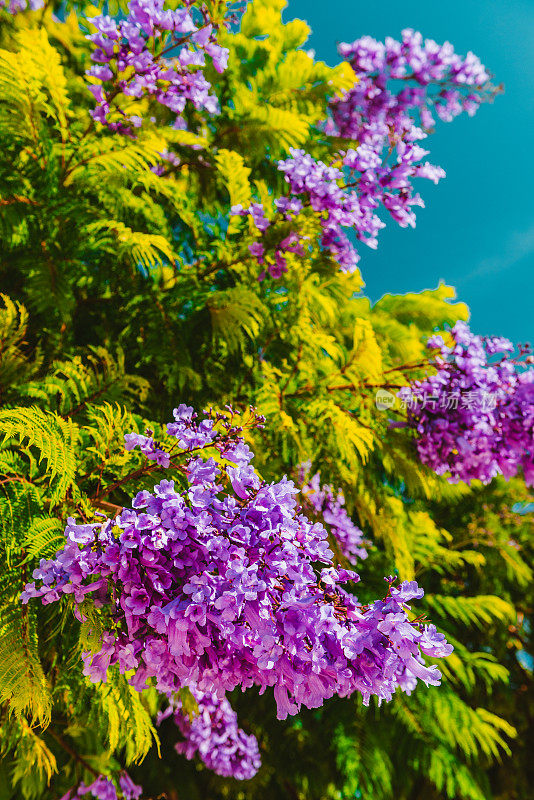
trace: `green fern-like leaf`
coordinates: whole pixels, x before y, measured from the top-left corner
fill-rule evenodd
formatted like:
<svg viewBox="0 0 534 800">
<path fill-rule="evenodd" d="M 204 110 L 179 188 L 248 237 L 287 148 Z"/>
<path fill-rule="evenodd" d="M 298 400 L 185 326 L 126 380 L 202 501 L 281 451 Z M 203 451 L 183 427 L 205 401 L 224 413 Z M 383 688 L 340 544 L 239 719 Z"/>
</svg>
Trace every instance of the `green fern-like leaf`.
<svg viewBox="0 0 534 800">
<path fill-rule="evenodd" d="M 230 196 L 230 204 L 233 205 L 241 204 L 243 207 L 247 207 L 251 199 L 251 189 L 249 181 L 249 177 L 251 170 L 245 166 L 243 157 L 238 153 L 225 149 L 221 149 L 217 154 L 215 160 L 218 172 Z"/>
<path fill-rule="evenodd" d="M 37 623 L 34 609 L 20 602 L 20 593 L 30 576 L 22 562 L 26 554 L 23 545 L 26 532 L 31 528 L 36 514 L 42 512 L 42 503 L 39 491 L 29 483 L 13 481 L 0 487 L 0 556 L 3 568 L 0 574 L 0 703 L 6 703 L 9 711 L 19 717 L 24 713 L 46 727 L 49 721 L 51 710 L 51 699 L 39 657 L 38 648 Z"/>
<path fill-rule="evenodd" d="M 229 351 L 245 348 L 247 336 L 250 341 L 256 340 L 263 323 L 265 309 L 262 303 L 255 293 L 245 287 L 239 286 L 216 294 L 208 303 L 212 324 L 214 338 L 225 342 Z"/>
<path fill-rule="evenodd" d="M 99 719 L 103 721 L 105 736 L 110 752 L 124 749 L 126 764 L 141 761 L 154 743 L 158 744 L 158 738 L 148 710 L 143 703 L 143 696 L 128 683 L 126 677 L 119 674 L 117 670 L 108 670 L 108 681 L 96 685 L 95 690 L 99 700 L 100 708 L 97 712 Z"/>
<path fill-rule="evenodd" d="M 64 526 L 57 518 L 51 517 L 36 517 L 32 522 L 28 528 L 24 533 L 24 550 L 27 554 L 27 559 L 34 559 L 38 560 L 42 558 L 48 559 L 53 557 L 65 545 L 65 538 L 63 532 Z"/>
<path fill-rule="evenodd" d="M 0 293 L 4 308 L 0 307 L 0 389 L 4 390 L 14 382 L 24 380 L 38 364 L 30 362 L 24 351 L 25 339 L 28 326 L 28 312 L 22 304 L 11 300 L 7 295 Z"/>
<path fill-rule="evenodd" d="M 450 617 L 468 626 L 475 626 L 483 629 L 494 621 L 509 622 L 517 616 L 512 604 L 503 598 L 493 595 L 479 595 L 472 597 L 460 596 L 456 597 L 452 596 L 427 594 L 424 601 L 434 610 L 446 617 Z"/>
<path fill-rule="evenodd" d="M 96 239 L 98 247 L 120 256 L 127 256 L 133 266 L 137 267 L 141 266 L 150 273 L 156 271 L 166 262 L 173 264 L 176 257 L 171 244 L 162 235 L 146 233 L 133 230 L 120 221 L 112 220 L 103 220 L 87 225 L 87 232 Z"/>
<path fill-rule="evenodd" d="M 0 433 L 5 439 L 15 439 L 21 447 L 37 449 L 39 465 L 46 463 L 46 471 L 50 480 L 51 498 L 54 503 L 64 497 L 67 491 L 74 487 L 77 462 L 76 445 L 79 433 L 78 428 L 71 420 L 65 420 L 55 413 L 45 412 L 36 407 L 5 409 L 0 411 Z"/>
</svg>

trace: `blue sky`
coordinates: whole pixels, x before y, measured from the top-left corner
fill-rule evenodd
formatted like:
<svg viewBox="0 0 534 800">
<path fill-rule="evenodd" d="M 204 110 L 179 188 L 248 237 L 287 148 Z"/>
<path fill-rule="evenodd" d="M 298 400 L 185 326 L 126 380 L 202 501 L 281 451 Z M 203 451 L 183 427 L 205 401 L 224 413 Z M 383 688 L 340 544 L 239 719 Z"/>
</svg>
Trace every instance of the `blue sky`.
<svg viewBox="0 0 534 800">
<path fill-rule="evenodd" d="M 284 18 L 298 17 L 307 20 L 313 32 L 309 44 L 318 57 L 332 64 L 337 62 L 336 46 L 339 41 L 351 41 L 366 33 L 381 40 L 387 35 L 398 38 L 403 27 L 412 27 L 439 42 L 449 39 L 461 55 L 472 49 L 495 77 L 495 83 L 505 83 L 505 93 L 498 96 L 493 104 L 483 105 L 474 118 L 462 117 L 448 124 L 443 123 L 426 143 L 430 161 L 444 167 L 448 176 L 436 187 L 428 181 L 417 182 L 427 207 L 419 210 L 416 230 L 399 229 L 392 221 L 382 233 L 376 253 L 364 247 L 360 265 L 369 296 L 375 301 L 385 292 L 417 291 L 436 285 L 441 278 L 457 288 L 459 298 L 471 306 L 471 324 L 476 333 L 505 335 L 517 341 L 534 340 L 534 15 L 534 0 L 404 0 L 358 1 L 348 0 L 290 0 Z"/>
</svg>

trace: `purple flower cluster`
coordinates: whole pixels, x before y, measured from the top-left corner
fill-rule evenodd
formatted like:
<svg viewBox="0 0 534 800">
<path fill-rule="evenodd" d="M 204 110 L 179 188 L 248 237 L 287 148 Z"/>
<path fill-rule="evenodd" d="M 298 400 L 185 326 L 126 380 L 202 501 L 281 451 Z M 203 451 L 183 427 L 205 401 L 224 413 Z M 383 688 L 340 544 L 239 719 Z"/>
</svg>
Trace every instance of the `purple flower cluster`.
<svg viewBox="0 0 534 800">
<path fill-rule="evenodd" d="M 168 452 L 164 451 L 154 439 L 151 431 L 146 430 L 146 435 L 139 434 L 134 432 L 125 435 L 125 449 L 130 451 L 138 447 L 148 460 L 155 461 L 159 466 L 168 467 L 170 464 L 170 456 Z"/>
<path fill-rule="evenodd" d="M 261 241 L 256 241 L 248 246 L 250 254 L 255 257 L 260 265 L 264 266 L 264 270 L 259 274 L 259 280 L 264 280 L 267 271 L 274 278 L 280 278 L 287 270 L 287 253 L 293 253 L 302 257 L 305 253 L 303 245 L 303 238 L 296 231 L 292 231 L 278 242 L 275 247 L 272 255 Z M 271 221 L 267 218 L 262 203 L 252 203 L 248 208 L 244 208 L 241 204 L 232 206 L 231 214 L 242 216 L 250 216 L 257 230 L 263 235 L 271 225 Z M 294 220 L 303 207 L 302 202 L 296 198 L 283 197 L 273 201 L 280 220 L 289 221 Z"/>
<path fill-rule="evenodd" d="M 176 10 L 164 9 L 164 0 L 130 0 L 127 17 L 118 22 L 108 16 L 100 15 L 91 20 L 98 32 L 87 36 L 96 46 L 91 59 L 97 63 L 87 73 L 94 82 L 89 87 L 98 105 L 91 113 L 93 118 L 115 131 L 133 136 L 133 129 L 142 126 L 142 117 L 126 113 L 120 105 L 120 96 L 137 99 L 150 95 L 180 117 L 189 101 L 197 109 L 204 109 L 210 113 L 218 113 L 218 99 L 211 93 L 211 86 L 201 71 L 206 62 L 206 55 L 210 57 L 216 70 L 221 73 L 227 66 L 228 50 L 217 44 L 216 38 L 217 30 L 211 21 L 205 7 L 196 7 L 193 0 L 185 0 Z M 119 103 L 113 104 L 118 97 Z"/>
<path fill-rule="evenodd" d="M 164 150 L 158 154 L 160 156 L 161 162 L 151 167 L 151 171 L 157 175 L 162 176 L 166 174 L 167 170 L 172 170 L 173 167 L 177 167 L 181 164 L 181 160 L 177 154 L 168 150 Z"/>
<path fill-rule="evenodd" d="M 365 148 L 357 153 L 353 150 L 337 156 L 337 166 L 332 166 L 316 160 L 303 150 L 290 148 L 290 158 L 278 162 L 278 169 L 285 173 L 285 178 L 289 185 L 291 194 L 275 200 L 276 213 L 282 222 L 294 221 L 296 216 L 307 206 L 315 213 L 320 226 L 319 245 L 329 251 L 343 272 L 354 272 L 360 258 L 344 229 L 353 229 L 360 240 L 372 248 L 376 248 L 378 231 L 385 226 L 374 212 L 380 202 L 373 196 L 369 184 L 358 183 L 359 191 L 352 190 L 358 184 L 350 179 L 350 175 L 356 164 L 373 164 L 377 168 L 381 160 L 373 159 L 373 154 Z M 274 256 L 266 255 L 268 248 L 259 240 L 248 247 L 250 251 L 274 278 L 279 278 L 287 269 L 286 255 L 289 251 L 303 257 L 304 251 L 301 235 L 295 229 L 275 246 Z M 262 204 L 254 203 L 247 209 L 237 206 L 232 207 L 232 214 L 250 215 L 257 229 L 262 235 L 272 223 L 267 217 Z"/>
<path fill-rule="evenodd" d="M 465 111 L 471 116 L 494 89 L 489 85 L 490 75 L 477 57 L 471 51 L 464 57 L 457 55 L 449 41 L 441 45 L 430 39 L 423 40 L 422 35 L 411 29 L 404 29 L 400 42 L 388 36 L 383 44 L 366 35 L 352 43 L 341 43 L 338 51 L 351 65 L 359 81 L 344 98 L 331 102 L 332 119 L 328 123 L 328 132 L 371 145 L 377 153 L 401 140 L 412 141 L 421 138 L 422 130 L 415 130 L 416 121 L 428 132 L 436 124 L 432 111 L 443 121 L 450 121 Z"/>
<path fill-rule="evenodd" d="M 419 162 L 428 153 L 414 141 L 397 141 L 397 163 L 392 167 L 384 164 L 380 149 L 376 150 L 371 143 L 361 142 L 355 150 L 351 148 L 337 155 L 337 166 L 328 165 L 311 157 L 302 150 L 290 149 L 290 158 L 279 162 L 278 167 L 285 175 L 292 197 L 299 196 L 303 206 L 310 206 L 317 214 L 321 227 L 320 244 L 330 252 L 343 272 L 354 272 L 360 258 L 344 229 L 352 229 L 357 239 L 373 249 L 377 249 L 379 232 L 385 225 L 375 212 L 383 205 L 401 227 L 415 226 L 415 215 L 411 206 L 422 206 L 423 202 L 419 195 L 413 195 L 410 179 L 414 177 L 425 177 L 437 182 L 445 173 L 441 170 Z"/>
<path fill-rule="evenodd" d="M 140 691 L 153 678 L 158 690 L 168 695 L 186 685 L 221 695 L 237 687 L 273 687 L 280 720 L 302 707 L 320 707 L 326 698 L 360 692 L 366 704 L 372 695 L 389 700 L 398 687 L 410 691 L 417 679 L 438 685 L 441 675 L 435 666 L 426 666 L 422 654 L 445 657 L 453 650 L 433 626 L 409 620 L 409 603 L 424 594 L 415 583 L 389 584 L 386 598 L 364 607 L 343 585 L 359 579 L 355 573 L 335 566 L 324 526 L 310 521 L 296 505 L 297 488 L 286 478 L 270 484 L 263 482 L 250 464 L 253 456 L 238 427 L 219 414 L 198 419 L 191 409 L 180 405 L 167 429 L 182 450 L 173 454 L 173 463 L 181 456 L 182 489 L 171 480 L 162 480 L 152 492 L 141 491 L 133 498 L 132 507 L 104 523 L 77 524 L 69 519 L 65 548 L 34 571 L 35 582 L 28 584 L 21 598 L 41 597 L 44 603 L 57 602 L 63 594 L 72 595 L 76 604 L 92 599 L 105 629 L 99 653 L 84 652 L 85 672 L 94 681 L 105 680 L 108 667 L 117 663 L 121 672 L 132 671 L 131 683 Z"/>
<path fill-rule="evenodd" d="M 421 460 L 439 474 L 448 474 L 450 482 L 479 480 L 486 484 L 499 473 L 508 479 L 522 469 L 528 485 L 534 485 L 534 369 L 522 369 L 523 364 L 512 357 L 514 348 L 510 341 L 501 337 L 484 338 L 473 334 L 465 323 L 459 321 L 452 330 L 453 344 L 448 347 L 440 336 L 432 336 L 427 345 L 439 351 L 436 361 L 437 374 L 413 383 L 398 394 L 408 405 L 408 422 L 416 434 L 416 444 Z"/>
<path fill-rule="evenodd" d="M 428 153 L 415 142 L 398 141 L 397 146 L 397 162 L 394 167 L 384 165 L 381 155 L 369 144 L 363 143 L 336 156 L 335 166 L 318 161 L 301 149 L 290 149 L 290 158 L 278 162 L 278 169 L 284 173 L 292 194 L 275 199 L 276 211 L 283 222 L 292 221 L 306 206 L 314 211 L 320 226 L 319 244 L 331 254 L 343 272 L 354 272 L 361 257 L 346 232 L 352 230 L 359 241 L 375 250 L 378 245 L 378 233 L 385 225 L 376 212 L 383 205 L 400 227 L 415 226 L 415 215 L 411 207 L 425 205 L 419 195 L 413 195 L 410 180 L 414 177 L 428 178 L 436 182 L 444 175 L 443 170 L 419 162 Z M 260 264 L 265 264 L 272 277 L 278 278 L 287 270 L 286 253 L 292 252 L 302 256 L 304 252 L 301 236 L 294 230 L 275 246 L 274 258 L 266 255 L 267 247 L 259 240 L 248 247 Z M 236 206 L 232 208 L 232 213 L 251 216 L 256 227 L 262 235 L 272 223 L 267 217 L 262 204 L 254 203 L 247 209 Z"/>
<path fill-rule="evenodd" d="M 354 272 L 360 257 L 343 229 L 352 228 L 359 239 L 372 248 L 376 248 L 378 231 L 385 226 L 374 212 L 380 203 L 367 184 L 358 182 L 358 192 L 351 189 L 357 185 L 350 176 L 351 171 L 358 168 L 370 172 L 378 167 L 380 161 L 368 147 L 357 152 L 351 150 L 338 156 L 339 166 L 332 166 L 316 160 L 302 150 L 291 149 L 289 158 L 278 163 L 278 169 L 283 172 L 293 197 L 298 196 L 303 205 L 310 206 L 317 215 L 321 226 L 321 245 L 330 251 L 339 264 L 340 269 L 345 272 Z"/>
<path fill-rule="evenodd" d="M 440 45 L 429 39 L 424 41 L 420 33 L 408 29 L 403 31 L 401 42 L 388 37 L 383 44 L 366 35 L 351 44 L 341 44 L 338 51 L 352 66 L 358 78 L 357 84 L 345 97 L 331 103 L 332 116 L 325 125 L 328 133 L 358 142 L 358 154 L 364 146 L 371 155 L 368 167 L 356 163 L 353 168 L 360 172 L 363 185 L 387 208 L 394 220 L 404 227 L 416 225 L 412 207 L 425 205 L 419 195 L 414 195 L 411 180 L 415 177 L 430 179 L 436 183 L 446 174 L 442 169 L 422 160 L 429 153 L 418 144 L 432 129 L 435 123 L 432 111 L 443 121 L 450 121 L 464 111 L 473 116 L 482 101 L 491 96 L 494 90 L 489 84 L 490 76 L 477 57 L 471 52 L 464 58 L 457 55 L 449 42 Z"/>
<path fill-rule="evenodd" d="M 33 11 L 41 9 L 44 4 L 44 0 L 0 0 L 0 9 L 4 8 L 8 13 L 14 14 L 25 11 L 28 9 Z"/>
<path fill-rule="evenodd" d="M 364 538 L 363 532 L 353 523 L 344 506 L 345 502 L 342 490 L 338 490 L 337 495 L 329 484 L 321 485 L 319 472 L 309 478 L 310 462 L 306 462 L 299 467 L 299 481 L 302 485 L 301 494 L 304 498 L 304 510 L 309 505 L 312 511 L 319 515 L 332 534 L 338 545 L 343 556 L 352 564 L 356 564 L 358 559 L 365 559 L 368 555 L 366 547 L 367 543 Z"/>
<path fill-rule="evenodd" d="M 224 777 L 232 777 L 238 780 L 247 780 L 255 776 L 261 764 L 258 743 L 254 735 L 248 735 L 238 727 L 236 715 L 226 697 L 219 698 L 215 692 L 203 691 L 196 688 L 191 690 L 198 707 L 198 712 L 191 716 L 182 709 L 181 701 L 174 701 L 160 717 L 164 717 L 173 714 L 174 720 L 185 740 L 175 745 L 176 750 L 190 760 L 197 754 L 209 769 Z"/>
<path fill-rule="evenodd" d="M 124 800 L 137 800 L 141 797 L 142 791 L 142 787 L 133 783 L 133 782 L 126 772 L 122 772 L 118 779 L 120 795 L 117 794 L 117 790 L 115 784 L 108 778 L 102 775 L 98 776 L 89 786 L 82 782 L 77 789 L 70 790 L 60 800 L 81 800 L 84 796 L 88 800 L 92 797 L 96 800 L 117 800 L 119 795 Z"/>
<path fill-rule="evenodd" d="M 360 256 L 346 233 L 352 229 L 356 238 L 372 248 L 376 248 L 378 231 L 385 226 L 376 213 L 383 206 L 401 227 L 415 226 L 415 206 L 424 207 L 423 199 L 412 189 L 413 178 L 425 178 L 437 183 L 445 174 L 444 170 L 424 160 L 428 153 L 420 144 L 434 125 L 433 110 L 440 119 L 450 121 L 464 110 L 472 116 L 482 101 L 495 93 L 486 70 L 471 52 L 464 59 L 455 54 L 451 44 L 438 45 L 411 30 L 404 30 L 401 43 L 388 37 L 383 45 L 368 36 L 340 47 L 340 52 L 351 64 L 358 78 L 356 85 L 341 99 L 334 100 L 330 105 L 331 116 L 324 125 L 328 134 L 351 140 L 355 146 L 337 154 L 333 163 L 322 163 L 302 150 L 292 149 L 289 158 L 279 162 L 278 167 L 284 173 L 292 194 L 274 201 L 285 222 L 306 207 L 312 207 L 321 226 L 320 245 L 331 253 L 343 272 L 354 272 Z M 265 244 L 259 240 L 248 248 L 273 277 L 279 277 L 287 269 L 283 241 L 276 246 L 273 257 L 267 256 Z M 261 205 L 256 203 L 247 210 L 239 209 L 234 213 L 249 214 L 262 235 L 270 224 Z M 303 253 L 299 234 L 294 232 L 292 238 L 293 252 Z"/>
</svg>

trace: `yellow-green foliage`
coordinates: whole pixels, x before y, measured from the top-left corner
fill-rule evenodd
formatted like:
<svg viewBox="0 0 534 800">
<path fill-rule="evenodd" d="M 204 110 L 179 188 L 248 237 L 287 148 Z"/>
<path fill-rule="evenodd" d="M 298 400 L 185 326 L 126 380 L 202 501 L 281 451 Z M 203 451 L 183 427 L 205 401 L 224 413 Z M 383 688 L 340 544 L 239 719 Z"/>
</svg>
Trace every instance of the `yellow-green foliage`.
<svg viewBox="0 0 534 800">
<path fill-rule="evenodd" d="M 115 675 L 104 685 L 94 686 L 81 674 L 80 649 L 101 646 L 89 608 L 85 609 L 88 621 L 80 626 L 73 620 L 71 609 L 65 609 L 52 620 L 34 604 L 21 605 L 20 594 L 40 559 L 50 557 L 63 547 L 65 518 L 73 513 L 92 516 L 99 507 L 109 511 L 105 501 L 106 486 L 123 480 L 127 490 L 129 473 L 139 467 L 139 459 L 128 457 L 123 446 L 124 433 L 145 425 L 138 416 L 106 401 L 106 396 L 123 399 L 134 392 L 138 400 L 147 391 L 144 382 L 125 374 L 123 354 L 115 358 L 100 347 L 81 357 L 55 363 L 46 377 L 19 385 L 20 399 L 39 400 L 41 406 L 19 406 L 0 410 L 0 430 L 4 438 L 0 450 L 0 702 L 2 710 L 2 744 L 12 763 L 8 781 L 23 798 L 39 800 L 54 774 L 58 773 L 57 744 L 67 738 L 72 742 L 93 753 L 100 769 L 105 771 L 119 752 L 126 764 L 143 758 L 157 738 L 152 719 L 154 710 L 123 676 Z M 14 345 L 22 329 L 13 337 L 12 326 L 6 325 L 4 357 L 7 374 L 13 374 L 12 367 L 20 362 L 21 354 Z M 8 312 L 27 323 L 26 310 L 3 297 Z"/>
<path fill-rule="evenodd" d="M 351 89 L 356 77 L 347 63 L 330 68 L 304 49 L 310 32 L 304 20 L 282 20 L 283 0 L 254 0 L 247 5 L 240 30 L 220 33 L 230 52 L 228 71 L 210 74 L 222 113 L 208 119 L 191 109 L 187 131 L 175 129 L 160 107 L 158 126 L 147 121 L 136 140 L 118 137 L 91 122 L 92 99 L 84 80 L 90 48 L 75 12 L 57 23 L 48 4 L 44 11 L 10 16 L 0 9 L 0 270 L 3 282 L 0 309 L 0 744 L 0 800 L 52 800 L 96 771 L 106 774 L 142 760 L 157 739 L 153 721 L 161 701 L 152 687 L 138 694 L 113 670 L 107 683 L 92 685 L 81 671 L 79 650 L 99 648 L 101 628 L 89 602 L 83 607 L 84 622 L 77 621 L 67 600 L 50 608 L 17 601 L 35 566 L 61 547 L 67 517 L 89 520 L 118 513 L 134 492 L 154 486 L 155 476 L 138 453 L 124 451 L 124 433 L 151 428 L 160 439 L 174 405 L 255 407 L 266 416 L 266 428 L 249 436 L 258 470 L 267 480 L 296 474 L 298 464 L 309 459 L 323 481 L 343 489 L 348 510 L 372 544 L 357 591 L 363 603 L 382 595 L 386 574 L 417 580 L 427 592 L 414 613 L 426 614 L 456 647 L 453 655 L 439 663 L 444 684 L 367 710 L 348 698 L 284 724 L 272 721 L 272 707 L 251 693 L 241 700 L 244 724 L 258 735 L 265 765 L 257 780 L 232 787 L 182 763 L 171 749 L 166 763 L 145 760 L 142 770 L 169 796 L 274 800 L 286 796 L 309 800 L 443 800 L 491 800 L 489 773 L 529 733 L 508 685 L 528 686 L 528 669 L 517 655 L 530 648 L 532 530 L 509 509 L 527 498 L 523 483 L 454 486 L 421 465 L 407 430 L 389 428 L 389 415 L 375 406 L 377 388 L 394 391 L 428 372 L 426 338 L 469 314 L 450 285 L 369 302 L 361 274 L 342 275 L 330 253 L 307 246 L 317 239 L 318 219 L 307 206 L 297 220 L 306 255 L 287 254 L 288 270 L 280 281 L 258 280 L 261 269 L 248 247 L 259 235 L 252 224 L 230 213 L 231 205 L 263 202 L 267 215 L 286 185 L 275 163 L 300 145 L 317 158 L 329 160 L 340 145 L 321 129 L 329 99 Z M 292 227 L 279 218 L 264 234 L 267 247 L 274 248 Z M 226 4 L 213 0 L 209 7 L 220 17 Z M 528 800 L 518 789 L 500 800 Z M 124 0 L 111 1 L 108 11 L 125 10 Z M 181 700 L 192 715 L 195 706 L 185 692 Z M 154 108 L 143 99 L 146 120 Z M 97 13 L 81 4 L 77 14 Z"/>
</svg>

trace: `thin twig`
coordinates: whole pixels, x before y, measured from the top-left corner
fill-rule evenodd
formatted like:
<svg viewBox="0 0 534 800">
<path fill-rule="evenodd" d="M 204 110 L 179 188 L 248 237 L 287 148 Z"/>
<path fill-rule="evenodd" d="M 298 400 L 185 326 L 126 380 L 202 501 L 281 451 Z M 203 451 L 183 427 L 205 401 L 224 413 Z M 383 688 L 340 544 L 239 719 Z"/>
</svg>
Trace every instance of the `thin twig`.
<svg viewBox="0 0 534 800">
<path fill-rule="evenodd" d="M 58 734 L 50 727 L 49 727 L 46 732 L 51 735 L 63 749 L 77 761 L 86 769 L 92 773 L 95 777 L 99 777 L 100 773 L 94 768 L 78 753 Z"/>
</svg>

